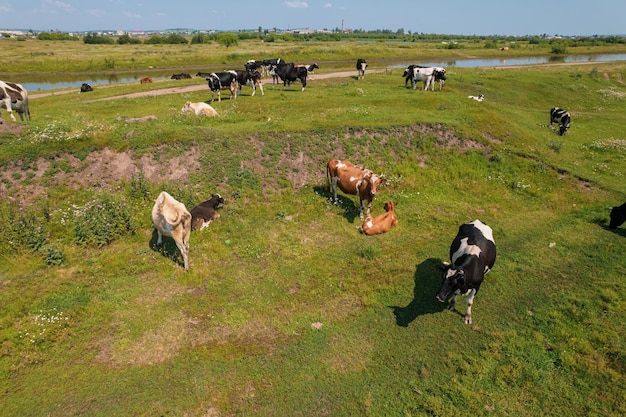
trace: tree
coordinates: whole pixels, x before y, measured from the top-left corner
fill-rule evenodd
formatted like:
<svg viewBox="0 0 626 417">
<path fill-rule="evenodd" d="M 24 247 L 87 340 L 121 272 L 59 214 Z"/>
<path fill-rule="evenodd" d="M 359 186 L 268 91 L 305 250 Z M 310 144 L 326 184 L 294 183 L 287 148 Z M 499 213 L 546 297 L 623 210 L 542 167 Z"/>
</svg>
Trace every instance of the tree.
<svg viewBox="0 0 626 417">
<path fill-rule="evenodd" d="M 230 46 L 234 46 L 238 45 L 238 37 L 235 35 L 231 33 L 223 33 L 225 34 L 220 34 L 220 35 L 217 40 L 219 44 L 220 44 L 229 48 Z"/>
</svg>

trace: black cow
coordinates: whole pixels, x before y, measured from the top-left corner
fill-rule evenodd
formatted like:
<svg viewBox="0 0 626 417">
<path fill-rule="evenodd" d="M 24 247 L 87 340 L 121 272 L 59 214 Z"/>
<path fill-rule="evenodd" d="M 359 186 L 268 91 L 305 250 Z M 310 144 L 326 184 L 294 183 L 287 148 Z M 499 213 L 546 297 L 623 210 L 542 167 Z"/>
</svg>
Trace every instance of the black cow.
<svg viewBox="0 0 626 417">
<path fill-rule="evenodd" d="M 206 79 L 206 78 L 210 76 L 211 73 L 205 72 L 198 72 L 196 75 L 196 77 L 201 77 Z"/>
<path fill-rule="evenodd" d="M 206 79 L 211 92 L 212 102 L 214 99 L 214 93 L 217 93 L 218 97 L 218 102 L 221 101 L 221 89 L 230 89 L 231 95 L 230 99 L 237 98 L 239 88 L 237 80 L 237 72 L 233 70 L 228 71 L 212 73 Z"/>
<path fill-rule="evenodd" d="M 220 216 L 216 210 L 223 207 L 225 200 L 218 194 L 213 194 L 210 199 L 193 208 L 190 212 L 192 217 L 191 226 L 191 230 L 202 230 L 207 227 L 212 221 Z"/>
<path fill-rule="evenodd" d="M 306 68 L 302 67 L 298 67 L 291 63 L 287 64 L 283 63 L 280 63 L 275 66 L 275 72 L 282 81 L 283 81 L 284 89 L 288 86 L 290 87 L 291 82 L 299 80 L 302 84 L 302 92 L 306 88 L 308 72 Z"/>
<path fill-rule="evenodd" d="M 550 111 L 550 127 L 552 127 L 552 123 L 557 123 L 559 126 L 559 134 L 564 135 L 567 130 L 570 126 L 571 118 L 569 111 L 564 110 L 557 107 L 553 107 Z"/>
<path fill-rule="evenodd" d="M 257 70 L 263 67 L 263 61 L 252 60 L 248 60 L 244 65 L 245 69 L 248 70 Z"/>
<path fill-rule="evenodd" d="M 626 203 L 625 203 L 618 207 L 612 207 L 610 215 L 610 221 L 609 228 L 613 229 L 618 227 L 623 224 L 626 220 Z"/>
<path fill-rule="evenodd" d="M 240 94 L 243 85 L 248 85 L 252 87 L 253 91 L 251 97 L 255 95 L 257 87 L 261 89 L 261 94 L 264 95 L 263 87 L 260 72 L 256 70 L 247 70 L 243 71 L 241 70 L 237 70 L 237 80 Z"/>
<path fill-rule="evenodd" d="M 496 248 L 491 228 L 478 219 L 470 223 L 461 225 L 457 235 L 450 246 L 450 257 L 452 264 L 444 263 L 442 283 L 436 297 L 441 303 L 452 297 L 447 308 L 453 311 L 456 301 L 456 296 L 460 294 L 467 297 L 467 307 L 465 315 L 465 324 L 472 324 L 471 309 L 474 297 L 478 292 L 484 277 L 491 269 L 495 263 L 496 257 Z"/>
<path fill-rule="evenodd" d="M 90 85 L 86 83 L 82 83 L 80 90 L 81 93 L 85 92 L 89 92 L 93 91 L 93 89 Z"/>
<path fill-rule="evenodd" d="M 177 74 L 173 74 L 171 77 L 171 79 L 176 80 L 186 79 L 190 79 L 192 78 L 190 74 L 186 73 L 181 73 Z"/>
<path fill-rule="evenodd" d="M 358 58 L 356 64 L 356 68 L 358 72 L 357 79 L 359 79 L 364 78 L 365 70 L 367 66 L 366 60 L 362 58 Z"/>
</svg>

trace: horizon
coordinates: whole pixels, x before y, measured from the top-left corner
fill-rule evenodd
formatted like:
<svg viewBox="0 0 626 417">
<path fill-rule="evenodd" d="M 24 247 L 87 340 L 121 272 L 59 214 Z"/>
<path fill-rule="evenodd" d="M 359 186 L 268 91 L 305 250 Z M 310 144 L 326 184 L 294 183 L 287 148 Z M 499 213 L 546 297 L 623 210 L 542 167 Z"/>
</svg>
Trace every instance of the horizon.
<svg viewBox="0 0 626 417">
<path fill-rule="evenodd" d="M 370 32 L 380 30 L 396 32 L 401 30 L 405 33 L 446 34 L 461 36 L 541 36 L 549 34 L 556 36 L 617 36 L 626 32 L 626 3 L 621 0 L 599 0 L 591 7 L 581 0 L 570 0 L 567 4 L 529 0 L 524 3 L 507 4 L 494 0 L 487 0 L 471 3 L 460 0 L 449 0 L 442 5 L 426 8 L 394 0 L 386 2 L 384 6 L 369 7 L 358 0 L 270 0 L 260 3 L 255 0 L 240 0 L 234 8 L 232 4 L 218 4 L 195 0 L 187 0 L 183 8 L 177 8 L 165 0 L 152 0 L 149 4 L 142 0 L 0 0 L 0 16 L 10 16 L 11 26 L 27 32 L 74 32 L 121 31 L 125 32 L 166 31 L 170 28 L 194 28 L 193 30 L 226 32 L 278 29 L 285 31 L 300 29 L 309 29 L 334 31 L 338 29 Z"/>
</svg>

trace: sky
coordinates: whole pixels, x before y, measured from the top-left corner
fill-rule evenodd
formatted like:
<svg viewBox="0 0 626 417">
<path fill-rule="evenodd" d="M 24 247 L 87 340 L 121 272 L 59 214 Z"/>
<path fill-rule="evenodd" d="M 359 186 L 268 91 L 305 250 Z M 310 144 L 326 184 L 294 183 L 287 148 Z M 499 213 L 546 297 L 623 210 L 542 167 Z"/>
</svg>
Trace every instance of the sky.
<svg viewBox="0 0 626 417">
<path fill-rule="evenodd" d="M 0 29 L 31 29 L 37 31 L 93 31 L 104 30 L 143 31 L 182 28 L 203 30 L 278 29 L 338 29 L 386 30 L 433 34 L 484 35 L 615 35 L 626 34 L 626 0 L 573 0 L 565 1 L 543 0 L 438 0 L 426 2 L 409 0 L 201 0 L 0 0 Z"/>
</svg>

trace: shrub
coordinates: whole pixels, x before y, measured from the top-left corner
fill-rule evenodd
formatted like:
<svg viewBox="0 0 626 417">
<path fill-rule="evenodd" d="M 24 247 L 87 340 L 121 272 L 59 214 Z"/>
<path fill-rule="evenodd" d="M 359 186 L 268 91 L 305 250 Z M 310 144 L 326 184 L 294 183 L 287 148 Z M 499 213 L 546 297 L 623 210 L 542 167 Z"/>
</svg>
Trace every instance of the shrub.
<svg viewBox="0 0 626 417">
<path fill-rule="evenodd" d="M 91 246 L 102 247 L 112 241 L 116 238 L 134 232 L 132 224 L 129 210 L 125 202 L 119 198 L 104 192 L 103 194 L 74 211 L 75 216 L 74 235 L 75 242 L 82 245 Z"/>
</svg>

